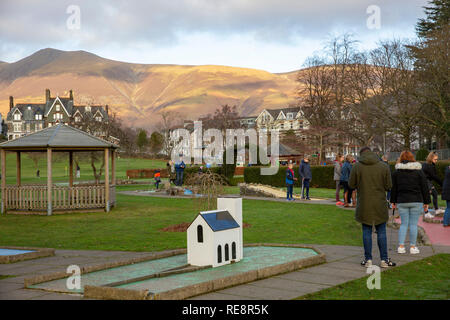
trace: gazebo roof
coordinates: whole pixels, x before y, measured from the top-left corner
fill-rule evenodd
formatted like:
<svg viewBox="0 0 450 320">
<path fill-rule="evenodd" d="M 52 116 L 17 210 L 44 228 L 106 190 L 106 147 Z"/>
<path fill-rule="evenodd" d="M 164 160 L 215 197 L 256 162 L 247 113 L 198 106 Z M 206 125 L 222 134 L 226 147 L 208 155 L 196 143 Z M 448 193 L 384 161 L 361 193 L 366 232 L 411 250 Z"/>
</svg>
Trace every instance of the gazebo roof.
<svg viewBox="0 0 450 320">
<path fill-rule="evenodd" d="M 0 144 L 0 148 L 9 149 L 45 149 L 49 147 L 59 149 L 91 149 L 118 148 L 117 145 L 96 137 L 76 128 L 63 124 L 57 124 L 57 125 L 50 127 L 44 129 L 10 141 L 5 142 Z"/>
</svg>

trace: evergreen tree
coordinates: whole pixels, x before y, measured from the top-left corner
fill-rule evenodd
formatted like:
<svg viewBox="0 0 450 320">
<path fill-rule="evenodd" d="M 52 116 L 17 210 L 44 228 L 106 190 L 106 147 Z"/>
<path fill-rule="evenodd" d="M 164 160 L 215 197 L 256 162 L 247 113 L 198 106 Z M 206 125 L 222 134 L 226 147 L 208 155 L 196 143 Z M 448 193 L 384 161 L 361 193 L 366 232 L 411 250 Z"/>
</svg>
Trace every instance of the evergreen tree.
<svg viewBox="0 0 450 320">
<path fill-rule="evenodd" d="M 450 0 L 431 0 L 428 4 L 432 6 L 424 6 L 426 17 L 425 19 L 420 19 L 416 26 L 416 30 L 419 37 L 426 38 L 432 32 L 440 29 L 445 26 L 449 24 L 450 18 Z"/>
</svg>

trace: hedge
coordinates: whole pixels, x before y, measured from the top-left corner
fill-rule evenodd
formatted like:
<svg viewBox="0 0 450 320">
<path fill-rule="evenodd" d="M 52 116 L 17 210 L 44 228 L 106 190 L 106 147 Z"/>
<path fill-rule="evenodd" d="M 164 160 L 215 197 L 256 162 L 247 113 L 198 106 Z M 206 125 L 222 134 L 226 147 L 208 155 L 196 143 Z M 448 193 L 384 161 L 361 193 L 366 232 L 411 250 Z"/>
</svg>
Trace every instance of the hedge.
<svg viewBox="0 0 450 320">
<path fill-rule="evenodd" d="M 256 183 L 269 185 L 277 187 L 286 187 L 285 178 L 287 166 L 280 166 L 277 174 L 271 175 L 260 175 L 260 167 L 254 167 L 246 167 L 244 171 L 244 183 Z M 334 166 L 330 165 L 331 166 L 311 166 L 312 176 L 311 186 L 314 187 L 335 189 L 335 183 L 333 178 L 334 174 Z M 438 176 L 443 180 L 445 172 L 445 168 L 450 165 L 450 161 L 438 161 L 436 167 Z M 295 177 L 299 178 L 298 171 L 298 167 L 293 167 Z M 393 173 L 395 169 L 395 162 L 390 162 L 390 166 Z M 436 187 L 439 193 L 442 189 L 435 183 Z M 301 186 L 300 178 L 296 183 L 296 185 Z"/>
</svg>

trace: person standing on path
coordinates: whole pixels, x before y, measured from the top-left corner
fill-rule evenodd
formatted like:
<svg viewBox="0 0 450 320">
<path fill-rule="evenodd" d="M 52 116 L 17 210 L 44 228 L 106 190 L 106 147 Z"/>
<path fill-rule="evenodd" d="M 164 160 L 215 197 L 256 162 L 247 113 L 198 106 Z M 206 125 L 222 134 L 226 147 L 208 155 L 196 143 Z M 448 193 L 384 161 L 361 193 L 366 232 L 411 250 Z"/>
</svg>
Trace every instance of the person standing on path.
<svg viewBox="0 0 450 320">
<path fill-rule="evenodd" d="M 338 154 L 335 160 L 334 167 L 334 178 L 336 189 L 336 205 L 344 205 L 345 201 L 345 198 L 343 204 L 340 199 L 341 179 L 341 172 L 343 164 L 344 158 L 343 154 Z"/>
<path fill-rule="evenodd" d="M 438 155 L 434 152 L 430 152 L 426 159 L 426 163 L 422 164 L 422 169 L 428 181 L 429 192 L 432 196 L 433 200 L 433 205 L 435 210 L 435 214 L 440 214 L 444 213 L 443 210 L 440 210 L 438 204 L 438 194 L 433 184 L 433 180 L 441 186 L 442 186 L 442 180 L 437 176 L 436 165 L 435 165 L 438 159 Z M 432 218 L 435 217 L 431 214 L 426 212 L 426 218 Z"/>
<path fill-rule="evenodd" d="M 447 166 L 446 170 L 445 171 L 445 176 L 443 184 L 442 193 L 442 200 L 446 200 L 446 208 L 443 219 L 443 226 L 446 227 L 450 227 L 450 166 Z"/>
<path fill-rule="evenodd" d="M 180 153 L 180 158 L 178 162 L 175 163 L 176 179 L 175 185 L 178 186 L 182 186 L 183 182 L 183 176 L 185 167 L 185 163 L 184 162 L 181 154 Z"/>
<path fill-rule="evenodd" d="M 293 164 L 291 163 L 289 163 L 288 168 L 286 171 L 286 177 L 287 195 L 287 201 L 291 201 L 294 200 L 293 195 L 293 189 L 294 181 L 298 179 L 294 177 Z"/>
<path fill-rule="evenodd" d="M 304 158 L 301 162 L 300 166 L 299 167 L 299 175 L 302 180 L 301 200 L 302 199 L 311 200 L 309 196 L 309 188 L 310 182 L 312 179 L 312 173 L 311 168 L 309 162 L 309 156 L 304 156 Z M 304 193 L 306 190 L 306 198 Z"/>
<path fill-rule="evenodd" d="M 398 236 L 399 238 L 399 245 L 397 252 L 400 254 L 406 253 L 405 244 L 406 235 L 409 227 L 410 254 L 418 254 L 420 252 L 416 245 L 417 235 L 417 227 L 420 216 L 423 210 L 427 211 L 428 205 L 431 201 L 426 178 L 422 170 L 422 165 L 414 160 L 414 155 L 409 151 L 403 151 L 400 156 L 399 161 L 395 166 L 396 171 L 392 175 L 393 183 L 390 200 L 394 209 L 397 208 L 401 219 L 401 223 Z"/>
<path fill-rule="evenodd" d="M 366 267 L 372 266 L 372 230 L 374 225 L 377 233 L 377 241 L 381 260 L 380 267 L 385 268 L 397 265 L 388 257 L 386 227 L 386 223 L 389 219 L 388 210 L 388 205 L 386 199 L 386 191 L 391 189 L 392 183 L 390 172 L 388 167 L 380 161 L 378 156 L 368 147 L 363 147 L 360 151 L 359 161 L 353 167 L 350 176 L 349 183 L 349 187 L 357 190 L 357 204 L 355 212 L 355 217 L 356 221 L 362 224 L 364 252 L 364 259 L 360 264 Z"/>
<path fill-rule="evenodd" d="M 350 207 L 350 203 L 352 203 L 351 207 L 356 207 L 356 192 L 354 192 L 354 190 L 349 187 L 348 182 L 352 168 L 352 163 L 354 159 L 352 155 L 348 154 L 345 159 L 345 161 L 342 167 L 341 174 L 341 183 L 344 189 L 344 207 Z"/>
</svg>

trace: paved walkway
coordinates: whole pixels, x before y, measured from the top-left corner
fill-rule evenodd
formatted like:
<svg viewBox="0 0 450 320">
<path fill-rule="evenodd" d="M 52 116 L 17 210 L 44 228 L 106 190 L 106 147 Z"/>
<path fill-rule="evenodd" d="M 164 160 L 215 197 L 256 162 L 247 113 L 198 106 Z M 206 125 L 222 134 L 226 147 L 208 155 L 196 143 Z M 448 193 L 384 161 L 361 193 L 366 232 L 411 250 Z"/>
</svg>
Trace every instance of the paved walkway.
<svg viewBox="0 0 450 320">
<path fill-rule="evenodd" d="M 201 299 L 239 300 L 244 299 L 291 299 L 343 283 L 348 281 L 366 276 L 366 269 L 359 264 L 363 254 L 363 247 L 353 246 L 319 245 L 313 245 L 325 253 L 327 260 L 325 264 L 319 265 L 226 289 L 192 298 L 196 300 Z M 63 271 L 70 265 L 88 266 L 148 255 L 148 252 L 96 251 L 66 250 L 55 250 L 55 256 L 19 262 L 11 264 L 0 264 L 0 275 L 15 275 L 12 277 L 0 280 L 0 300 L 8 299 L 35 300 L 66 300 L 83 299 L 82 295 L 56 293 L 24 288 L 24 279 L 37 275 Z M 432 246 L 420 247 L 421 253 L 417 255 L 400 255 L 395 252 L 397 231 L 393 229 L 391 235 L 388 230 L 390 257 L 400 265 L 430 256 L 437 253 L 450 253 L 450 246 Z M 378 249 L 374 240 L 374 263 L 379 265 Z"/>
<path fill-rule="evenodd" d="M 206 299 L 232 300 L 265 299 L 273 300 L 280 299 L 291 299 L 337 285 L 366 276 L 366 269 L 360 266 L 360 262 L 363 256 L 363 248 L 359 246 L 312 245 L 325 253 L 327 262 L 324 264 L 233 287 L 192 298 L 193 300 Z M 82 295 L 53 293 L 40 290 L 24 289 L 24 279 L 37 275 L 63 271 L 70 265 L 88 266 L 148 255 L 148 252 L 100 251 L 55 250 L 55 256 L 19 262 L 11 264 L 0 264 L 0 275 L 13 275 L 15 276 L 0 280 L 0 299 L 44 299 L 48 300 L 69 299 L 83 299 Z M 421 253 L 417 255 L 404 254 L 400 255 L 396 253 L 398 230 L 388 228 L 388 237 L 389 256 L 399 265 L 418 260 L 439 253 L 450 253 L 450 246 L 446 242 L 434 241 L 433 231 L 427 233 L 432 242 L 432 246 L 420 246 Z M 309 201 L 300 201 L 306 203 L 335 205 L 332 199 L 313 199 Z M 243 196 L 247 199 L 284 202 L 284 199 Z M 376 246 L 376 239 L 374 234 L 373 246 L 374 264 L 379 264 L 378 250 Z M 131 191 L 123 191 L 119 193 L 144 196 L 166 197 L 166 195 L 153 195 Z M 424 223 L 425 227 L 445 229 L 441 225 Z M 187 196 L 177 196 L 177 198 L 184 198 Z"/>
</svg>

